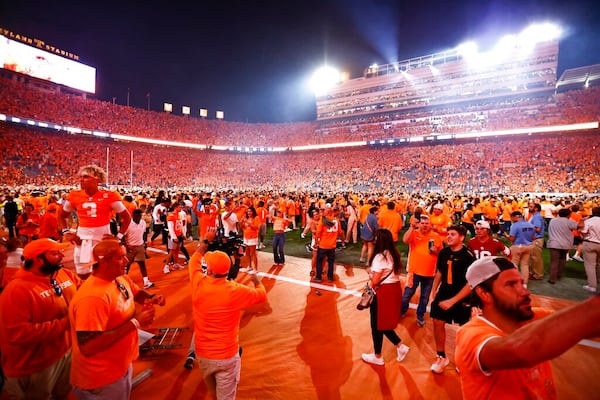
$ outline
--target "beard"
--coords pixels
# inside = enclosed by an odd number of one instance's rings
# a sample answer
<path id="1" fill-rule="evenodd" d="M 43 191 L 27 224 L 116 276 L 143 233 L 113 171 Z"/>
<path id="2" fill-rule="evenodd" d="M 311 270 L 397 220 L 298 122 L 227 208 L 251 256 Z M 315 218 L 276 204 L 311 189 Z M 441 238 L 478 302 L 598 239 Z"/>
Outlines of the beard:
<path id="1" fill-rule="evenodd" d="M 532 310 L 530 305 L 531 301 L 529 296 L 525 297 L 522 301 L 517 304 L 511 304 L 502 300 L 501 300 L 492 293 L 491 293 L 494 300 L 495 307 L 505 315 L 515 320 L 520 322 L 524 322 L 529 320 L 533 318 L 534 314 Z"/>
<path id="2" fill-rule="evenodd" d="M 44 263 L 44 265 L 40 267 L 40 272 L 47 275 L 51 275 L 63 267 L 62 264 L 52 263 L 48 261 L 45 257 L 43 257 Z"/>

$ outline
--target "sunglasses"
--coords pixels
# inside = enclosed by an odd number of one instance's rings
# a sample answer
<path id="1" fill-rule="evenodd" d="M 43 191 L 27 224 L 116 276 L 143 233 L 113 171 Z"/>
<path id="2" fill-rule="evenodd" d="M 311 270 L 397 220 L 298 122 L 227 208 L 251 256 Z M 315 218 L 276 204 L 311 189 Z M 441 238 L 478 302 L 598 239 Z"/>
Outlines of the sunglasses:
<path id="1" fill-rule="evenodd" d="M 58 296 L 62 296 L 63 292 L 61 287 L 59 286 L 57 281 L 55 279 L 51 278 L 50 277 L 50 282 L 54 291 L 57 297 Z"/>
<path id="2" fill-rule="evenodd" d="M 128 300 L 130 295 L 126 287 L 121 282 L 117 281 L 116 282 L 117 287 L 125 299 L 126 300 Z"/>

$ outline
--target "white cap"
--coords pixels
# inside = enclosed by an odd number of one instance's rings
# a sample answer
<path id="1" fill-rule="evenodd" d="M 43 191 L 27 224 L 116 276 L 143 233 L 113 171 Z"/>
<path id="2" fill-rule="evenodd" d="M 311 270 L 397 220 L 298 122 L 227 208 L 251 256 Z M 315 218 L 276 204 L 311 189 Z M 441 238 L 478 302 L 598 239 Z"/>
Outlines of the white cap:
<path id="1" fill-rule="evenodd" d="M 491 256 L 484 256 L 472 263 L 469 267 L 466 273 L 466 278 L 471 288 L 472 289 L 494 276 L 505 270 L 511 269 L 516 267 L 511 261 L 503 257 Z"/>

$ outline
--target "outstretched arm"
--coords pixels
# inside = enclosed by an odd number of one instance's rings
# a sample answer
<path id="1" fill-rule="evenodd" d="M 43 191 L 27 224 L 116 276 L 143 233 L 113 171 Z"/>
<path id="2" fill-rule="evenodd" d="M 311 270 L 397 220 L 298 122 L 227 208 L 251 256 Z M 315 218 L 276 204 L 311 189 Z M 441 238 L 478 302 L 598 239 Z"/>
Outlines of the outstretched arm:
<path id="1" fill-rule="evenodd" d="M 511 334 L 504 337 L 500 337 L 489 340 L 480 351 L 479 360 L 483 369 L 488 371 L 500 369 L 527 368 L 560 355 L 583 339 L 600 336 L 600 295 L 596 295 L 585 301 L 558 311 L 548 316 L 519 328 Z"/>

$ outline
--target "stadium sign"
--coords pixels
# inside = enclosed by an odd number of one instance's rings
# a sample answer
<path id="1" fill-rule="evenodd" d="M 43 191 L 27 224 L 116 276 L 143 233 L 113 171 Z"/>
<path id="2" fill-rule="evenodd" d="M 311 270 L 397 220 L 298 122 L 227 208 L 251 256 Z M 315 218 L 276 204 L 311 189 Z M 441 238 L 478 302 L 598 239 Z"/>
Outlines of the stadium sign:
<path id="1" fill-rule="evenodd" d="M 42 49 L 46 51 L 63 57 L 70 58 L 74 60 L 79 60 L 79 56 L 70 52 L 63 50 L 48 44 L 44 41 L 40 39 L 35 38 L 31 38 L 27 36 L 19 34 L 4 28 L 0 26 L 0 34 L 8 38 Z"/>

